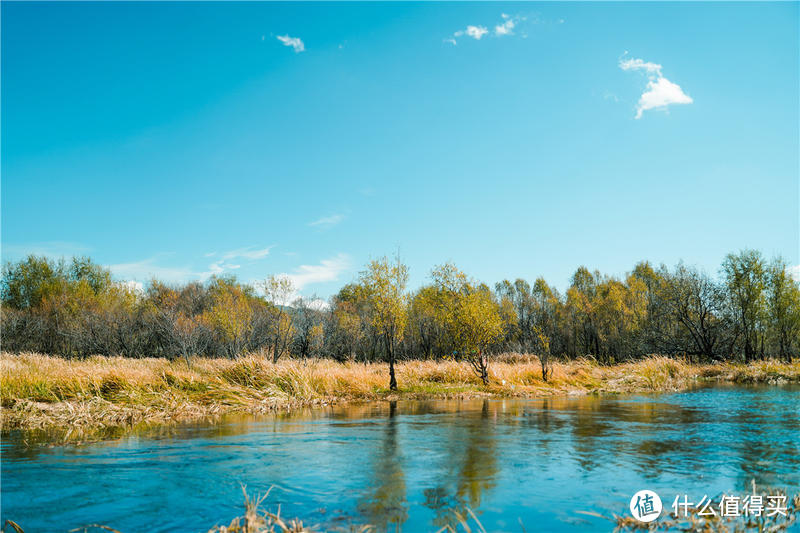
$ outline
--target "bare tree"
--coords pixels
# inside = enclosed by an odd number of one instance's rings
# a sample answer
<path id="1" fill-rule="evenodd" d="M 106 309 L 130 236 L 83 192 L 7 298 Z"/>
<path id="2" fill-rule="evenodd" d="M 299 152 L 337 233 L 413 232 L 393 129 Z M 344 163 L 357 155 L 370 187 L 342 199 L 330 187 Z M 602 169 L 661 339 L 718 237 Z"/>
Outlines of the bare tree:
<path id="1" fill-rule="evenodd" d="M 294 323 L 295 314 L 289 304 L 296 291 L 291 280 L 287 277 L 273 275 L 262 282 L 261 286 L 264 292 L 265 301 L 269 304 L 269 311 L 272 316 L 272 343 L 273 363 L 277 363 L 280 357 L 288 351 L 295 330 Z"/>

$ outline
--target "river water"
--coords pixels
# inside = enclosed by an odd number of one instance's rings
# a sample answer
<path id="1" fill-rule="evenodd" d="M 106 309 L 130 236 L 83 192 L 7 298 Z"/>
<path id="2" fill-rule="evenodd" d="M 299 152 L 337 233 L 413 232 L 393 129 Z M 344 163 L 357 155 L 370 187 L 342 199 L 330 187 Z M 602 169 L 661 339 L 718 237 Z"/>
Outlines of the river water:
<path id="1" fill-rule="evenodd" d="M 569 397 L 532 400 L 497 400 L 382 402 L 305 410 L 260 417 L 231 417 L 214 424 L 194 424 L 144 430 L 119 438 L 82 445 L 52 445 L 45 436 L 15 432 L 2 434 L 2 520 L 13 519 L 28 533 L 65 531 L 90 523 L 105 524 L 126 533 L 145 531 L 203 531 L 243 514 L 242 483 L 252 495 L 272 488 L 265 505 L 273 510 L 280 504 L 282 517 L 296 517 L 325 529 L 346 528 L 351 524 L 373 524 L 381 531 L 426 532 L 454 523 L 454 513 L 472 509 L 487 531 L 610 531 L 613 524 L 577 511 L 627 515 L 630 497 L 641 488 L 657 491 L 668 510 L 676 495 L 687 494 L 691 502 L 727 491 L 746 492 L 753 478 L 758 485 L 800 489 L 800 387 L 718 387 L 655 395 Z"/>

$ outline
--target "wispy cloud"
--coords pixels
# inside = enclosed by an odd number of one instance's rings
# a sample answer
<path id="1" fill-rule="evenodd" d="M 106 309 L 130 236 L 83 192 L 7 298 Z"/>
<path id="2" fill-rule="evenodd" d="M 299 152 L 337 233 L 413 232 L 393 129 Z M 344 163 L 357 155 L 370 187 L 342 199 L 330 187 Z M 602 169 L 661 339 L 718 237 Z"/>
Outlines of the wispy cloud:
<path id="1" fill-rule="evenodd" d="M 263 248 L 253 246 L 240 248 L 217 254 L 220 259 L 208 265 L 208 271 L 201 274 L 205 277 L 212 275 L 221 275 L 228 271 L 240 269 L 241 265 L 230 261 L 243 259 L 249 261 L 257 261 L 262 260 L 268 256 L 274 245 Z M 205 254 L 206 257 L 218 256 L 215 252 L 209 254 Z"/>
<path id="2" fill-rule="evenodd" d="M 240 248 L 222 253 L 221 257 L 226 260 L 229 260 L 237 258 L 243 258 L 253 260 L 259 260 L 268 256 L 274 245 L 272 245 L 265 248 L 259 248 L 255 246 Z"/>
<path id="3" fill-rule="evenodd" d="M 202 255 L 206 258 L 216 258 L 204 269 L 193 268 L 188 266 L 169 266 L 161 264 L 167 254 L 159 254 L 143 260 L 132 262 L 106 265 L 118 279 L 147 281 L 153 278 L 168 282 L 183 282 L 196 280 L 203 281 L 213 276 L 219 276 L 231 271 L 239 269 L 243 266 L 234 260 L 257 261 L 262 260 L 267 257 L 274 246 L 265 247 L 251 246 L 223 252 L 210 252 Z"/>
<path id="4" fill-rule="evenodd" d="M 337 281 L 341 274 L 350 269 L 351 265 L 350 257 L 347 254 L 341 253 L 333 257 L 322 260 L 319 264 L 313 265 L 301 265 L 295 269 L 290 273 L 283 273 L 279 275 L 288 278 L 292 283 L 296 291 L 300 291 L 309 285 L 326 282 Z"/>
<path id="5" fill-rule="evenodd" d="M 124 280 L 135 281 L 147 281 L 154 278 L 166 282 L 181 282 L 200 279 L 203 280 L 210 276 L 214 272 L 198 272 L 189 267 L 183 266 L 165 266 L 158 263 L 161 256 L 155 256 L 139 261 L 106 265 L 116 277 Z"/>
<path id="6" fill-rule="evenodd" d="M 334 215 L 321 218 L 308 223 L 307 225 L 311 227 L 317 227 L 323 229 L 328 229 L 338 224 L 344 220 L 345 216 L 341 214 L 334 214 Z"/>
<path id="7" fill-rule="evenodd" d="M 526 20 L 526 17 L 514 16 L 502 13 L 500 22 L 494 25 L 494 29 L 491 33 L 487 26 L 478 24 L 474 25 L 468 25 L 465 29 L 454 32 L 452 36 L 444 38 L 443 41 L 457 46 L 459 38 L 466 36 L 479 41 L 486 35 L 492 35 L 496 37 L 501 37 L 514 35 L 514 30 L 519 22 Z"/>
<path id="8" fill-rule="evenodd" d="M 662 65 L 650 62 L 646 62 L 641 59 L 629 58 L 631 59 L 620 60 L 619 67 L 623 70 L 643 70 L 649 74 L 661 76 Z"/>
<path id="9" fill-rule="evenodd" d="M 241 268 L 241 265 L 238 264 L 228 263 L 223 260 L 221 260 L 210 264 L 208 267 L 208 271 L 203 273 L 204 278 L 213 275 L 219 276 L 223 274 L 227 271 L 234 270 Z"/>
<path id="10" fill-rule="evenodd" d="M 664 77 L 662 73 L 662 66 L 656 63 L 644 61 L 640 59 L 629 58 L 619 60 L 619 68 L 625 71 L 643 71 L 648 77 L 648 82 L 645 90 L 639 99 L 635 118 L 640 119 L 644 111 L 655 109 L 664 109 L 673 104 L 688 104 L 693 103 L 693 99 L 684 92 L 681 87 Z"/>
<path id="11" fill-rule="evenodd" d="M 287 34 L 282 36 L 275 36 L 280 41 L 286 46 L 294 48 L 295 53 L 299 53 L 305 51 L 305 46 L 303 42 L 300 38 L 295 37 L 291 37 Z"/>
<path id="12" fill-rule="evenodd" d="M 31 254 L 53 258 L 70 257 L 83 255 L 92 250 L 89 247 L 79 243 L 66 241 L 45 241 L 47 242 L 25 243 L 2 243 L 2 254 L 4 258 L 20 258 Z"/>

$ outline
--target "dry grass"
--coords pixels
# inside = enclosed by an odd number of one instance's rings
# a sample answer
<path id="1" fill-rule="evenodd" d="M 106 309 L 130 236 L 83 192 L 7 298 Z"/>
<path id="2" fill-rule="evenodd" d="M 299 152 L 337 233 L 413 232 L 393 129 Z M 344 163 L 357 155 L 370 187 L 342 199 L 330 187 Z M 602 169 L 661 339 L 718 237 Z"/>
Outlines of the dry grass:
<path id="1" fill-rule="evenodd" d="M 397 364 L 398 392 L 388 391 L 388 370 L 386 364 L 339 363 L 331 360 L 305 360 L 285 359 L 274 365 L 269 358 L 254 354 L 232 360 L 195 358 L 189 367 L 186 362 L 152 358 L 138 359 L 98 356 L 83 360 L 70 360 L 31 353 L 17 354 L 1 353 L 0 398 L 3 413 L 2 428 L 110 427 L 211 417 L 230 412 L 256 413 L 299 406 L 382 399 L 443 398 L 486 396 L 516 396 L 529 397 L 559 394 L 610 393 L 679 390 L 703 381 L 715 380 L 742 383 L 800 382 L 800 362 L 785 364 L 772 361 L 758 362 L 747 366 L 739 364 L 692 365 L 671 358 L 652 356 L 639 361 L 612 366 L 601 366 L 589 358 L 554 364 L 552 376 L 547 383 L 542 380 L 537 357 L 511 354 L 500 356 L 490 364 L 490 386 L 484 387 L 465 362 L 408 361 Z"/>
<path id="2" fill-rule="evenodd" d="M 245 502 L 245 515 L 236 518 L 227 526 L 216 526 L 207 533 L 313 533 L 315 528 L 307 527 L 298 519 L 287 520 L 280 517 L 280 506 L 275 513 L 260 509 L 269 492 L 252 498 L 247 494 L 246 487 L 242 486 Z"/>
<path id="3" fill-rule="evenodd" d="M 320 531 L 319 526 L 306 526 L 298 519 L 287 520 L 280 517 L 280 507 L 274 512 L 263 510 L 262 505 L 269 493 L 259 495 L 254 498 L 249 497 L 245 486 L 242 486 L 245 502 L 245 515 L 236 518 L 227 526 L 216 526 L 207 533 L 314 533 Z M 454 510 L 454 525 L 448 525 L 441 528 L 435 533 L 457 533 L 457 526 L 461 527 L 465 533 L 472 533 L 474 526 L 476 532 L 486 533 L 485 529 L 471 508 L 467 506 L 464 514 Z M 372 525 L 351 525 L 344 527 L 339 527 L 326 530 L 331 532 L 342 533 L 373 533 L 378 530 Z"/>

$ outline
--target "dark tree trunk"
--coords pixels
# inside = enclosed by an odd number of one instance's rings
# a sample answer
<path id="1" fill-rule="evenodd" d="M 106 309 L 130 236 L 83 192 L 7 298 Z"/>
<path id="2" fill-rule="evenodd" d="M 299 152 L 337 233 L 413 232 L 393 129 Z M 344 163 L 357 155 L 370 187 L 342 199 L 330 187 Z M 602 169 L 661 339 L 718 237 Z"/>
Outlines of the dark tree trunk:
<path id="1" fill-rule="evenodd" d="M 390 383 L 390 391 L 396 391 L 398 387 L 395 372 L 395 358 L 394 339 L 386 337 L 386 342 L 387 358 L 389 363 Z"/>
<path id="2" fill-rule="evenodd" d="M 395 363 L 393 354 L 391 354 L 389 358 L 389 362 L 390 384 L 390 391 L 396 391 L 398 387 L 395 372 L 395 368 L 394 363 Z"/>

